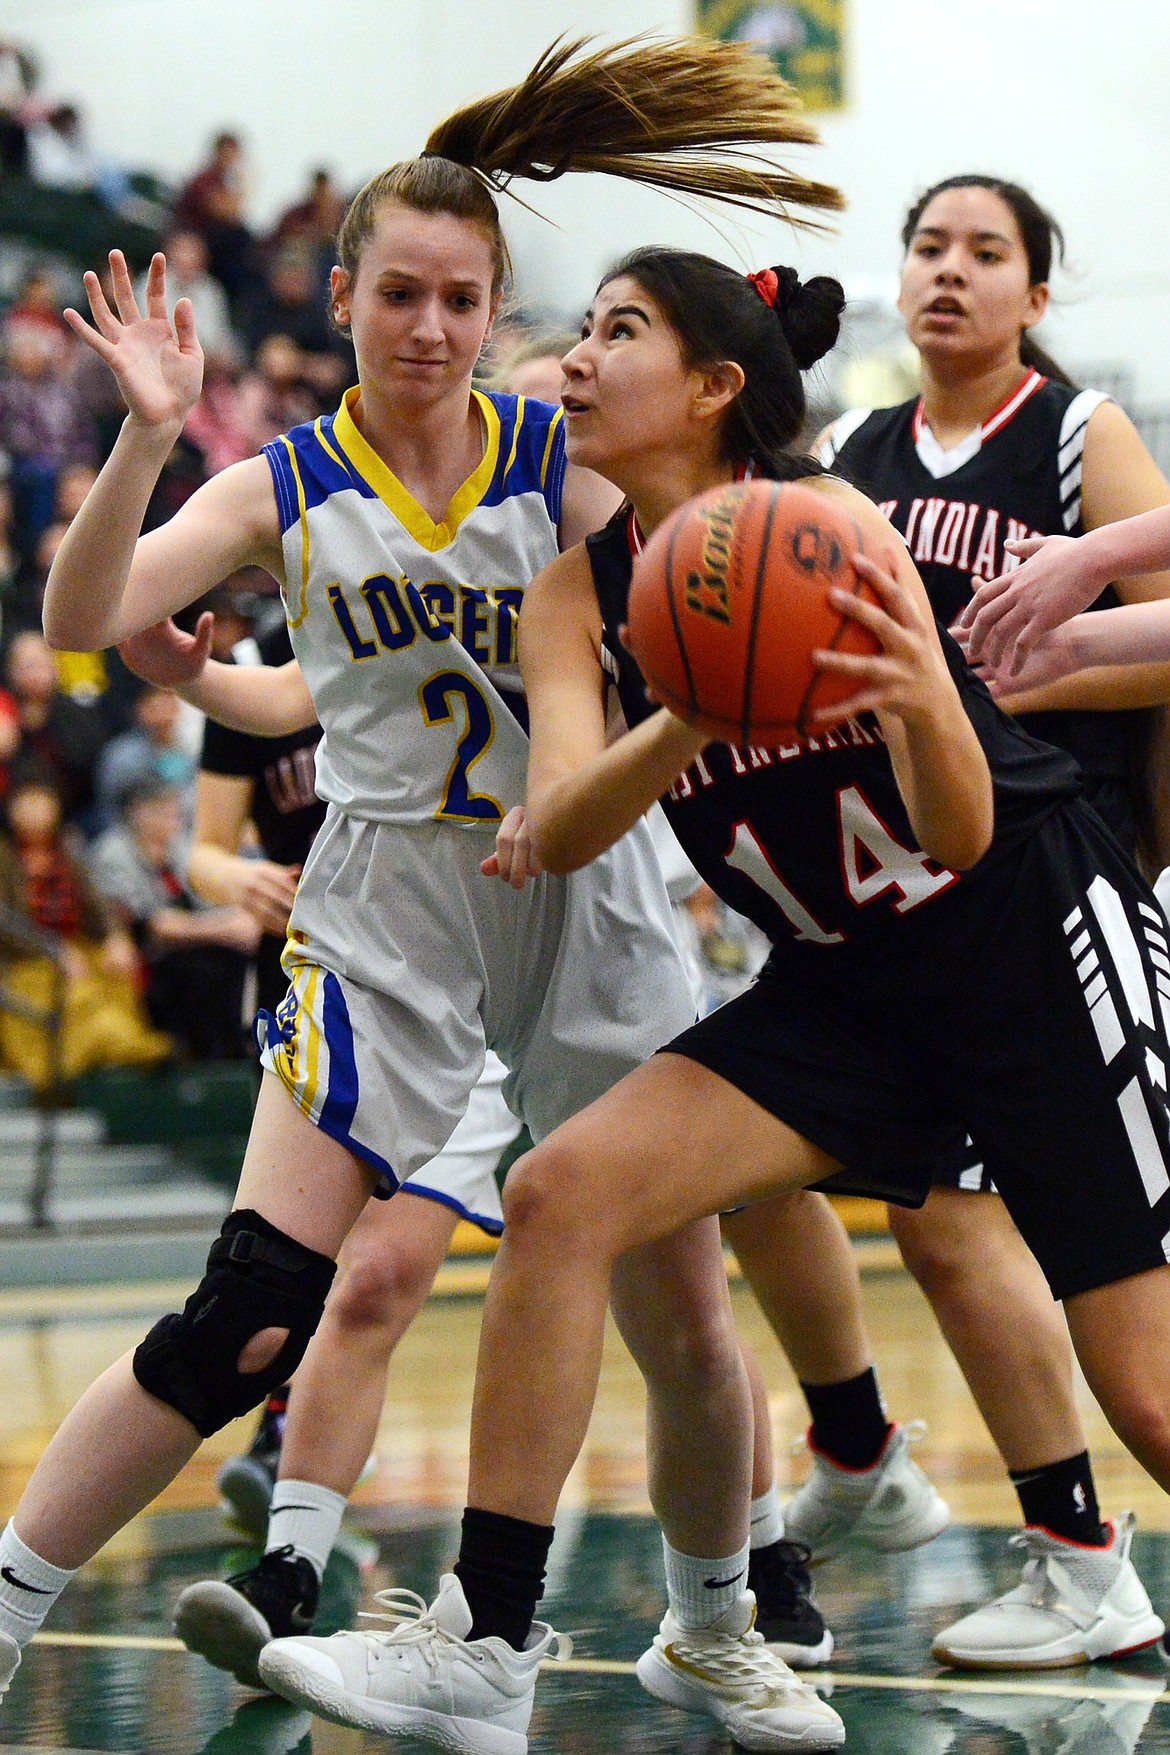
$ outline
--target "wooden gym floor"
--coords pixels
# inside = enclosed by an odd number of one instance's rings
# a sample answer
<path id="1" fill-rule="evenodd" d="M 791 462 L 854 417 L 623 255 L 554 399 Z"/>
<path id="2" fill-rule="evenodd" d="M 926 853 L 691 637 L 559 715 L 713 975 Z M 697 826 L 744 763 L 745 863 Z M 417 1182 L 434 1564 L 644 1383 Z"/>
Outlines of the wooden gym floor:
<path id="1" fill-rule="evenodd" d="M 818 1598 L 837 1637 L 838 1651 L 823 1680 L 847 1724 L 852 1755 L 1118 1755 L 1170 1749 L 1170 1673 L 1156 1654 L 1087 1669 L 997 1679 L 944 1673 L 929 1658 L 930 1637 L 970 1604 L 1016 1582 L 1020 1558 L 1006 1545 L 1015 1514 L 1014 1496 L 921 1297 L 879 1242 L 865 1249 L 867 1307 L 887 1401 L 896 1418 L 928 1422 L 916 1455 L 951 1502 L 955 1525 L 932 1545 L 911 1555 L 833 1561 L 818 1573 Z M 246 1568 L 253 1558 L 219 1519 L 213 1477 L 221 1458 L 247 1442 L 249 1421 L 209 1442 L 167 1494 L 82 1572 L 29 1652 L 0 1714 L 0 1755 L 77 1755 L 96 1750 L 173 1755 L 366 1755 L 387 1742 L 312 1720 L 283 1703 L 252 1695 L 186 1653 L 171 1636 L 169 1608 L 186 1582 Z M 632 1665 L 656 1628 L 662 1601 L 660 1547 L 644 1493 L 641 1386 L 613 1336 L 588 1444 L 566 1493 L 546 1606 L 549 1619 L 575 1637 L 575 1658 L 542 1678 L 532 1733 L 533 1755 L 711 1755 L 725 1747 L 702 1722 L 673 1712 L 641 1694 Z M 429 1594 L 455 1550 L 465 1481 L 465 1447 L 484 1266 L 454 1261 L 396 1357 L 379 1437 L 377 1471 L 362 1487 L 327 1576 L 322 1628 L 350 1624 L 373 1591 L 395 1583 Z M 0 1513 L 6 1519 L 45 1440 L 84 1387 L 188 1288 L 152 1285 L 0 1295 Z M 1084 1404 L 1105 1511 L 1132 1507 L 1140 1518 L 1135 1557 L 1157 1607 L 1170 1609 L 1170 1503 L 1131 1462 L 1086 1396 Z M 768 1372 L 781 1479 L 795 1484 L 806 1464 L 788 1448 L 804 1427 L 803 1408 L 790 1373 L 746 1291 L 736 1288 L 736 1313 Z"/>

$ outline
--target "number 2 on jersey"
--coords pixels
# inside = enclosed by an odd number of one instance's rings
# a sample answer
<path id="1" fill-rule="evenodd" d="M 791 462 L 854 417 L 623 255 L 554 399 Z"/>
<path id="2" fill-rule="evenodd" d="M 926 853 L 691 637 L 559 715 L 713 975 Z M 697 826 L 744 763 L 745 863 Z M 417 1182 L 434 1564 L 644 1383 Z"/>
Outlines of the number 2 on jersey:
<path id="1" fill-rule="evenodd" d="M 492 742 L 495 728 L 490 707 L 481 692 L 469 677 L 457 671 L 444 671 L 430 678 L 419 687 L 419 700 L 424 723 L 429 727 L 452 722 L 455 716 L 452 701 L 459 700 L 464 708 L 465 727 L 457 745 L 455 758 L 447 776 L 441 803 L 435 814 L 438 819 L 493 822 L 502 821 L 503 811 L 498 801 L 486 794 L 471 791 L 469 774 L 471 767 Z"/>
<path id="2" fill-rule="evenodd" d="M 905 913 L 951 886 L 957 875 L 946 868 L 934 869 L 927 855 L 898 841 L 854 785 L 838 790 L 837 801 L 842 872 L 846 889 L 855 906 L 863 906 L 892 889 L 898 893 L 894 911 Z M 749 878 L 774 901 L 794 929 L 797 940 L 825 944 L 844 943 L 845 933 L 824 928 L 782 880 L 749 821 L 738 822 L 725 862 Z"/>

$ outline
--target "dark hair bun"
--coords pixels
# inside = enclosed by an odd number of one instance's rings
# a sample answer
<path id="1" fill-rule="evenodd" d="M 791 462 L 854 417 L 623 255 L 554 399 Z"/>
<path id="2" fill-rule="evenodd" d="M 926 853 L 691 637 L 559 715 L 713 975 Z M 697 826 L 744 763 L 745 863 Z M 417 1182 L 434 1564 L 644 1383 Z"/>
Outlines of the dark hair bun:
<path id="1" fill-rule="evenodd" d="M 840 329 L 840 318 L 846 302 L 842 288 L 837 280 L 824 276 L 817 276 L 802 284 L 795 269 L 789 266 L 776 266 L 773 271 L 777 278 L 777 289 L 774 305 L 794 360 L 801 370 L 809 369 L 831 350 L 837 341 Z"/>

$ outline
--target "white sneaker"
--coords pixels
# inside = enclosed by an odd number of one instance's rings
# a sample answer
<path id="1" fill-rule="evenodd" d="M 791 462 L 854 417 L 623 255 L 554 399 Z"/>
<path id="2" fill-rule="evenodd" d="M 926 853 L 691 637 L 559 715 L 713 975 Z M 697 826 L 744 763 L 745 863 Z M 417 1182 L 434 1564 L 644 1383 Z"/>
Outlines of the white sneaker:
<path id="1" fill-rule="evenodd" d="M 1061 1539 L 1041 1527 L 1029 1526 L 1010 1540 L 1027 1552 L 1021 1584 L 948 1628 L 935 1639 L 931 1653 L 939 1662 L 963 1668 L 1002 1669 L 1064 1667 L 1115 1656 L 1158 1641 L 1165 1631 L 1128 1556 L 1135 1524 L 1131 1512 L 1112 1522 L 1108 1547 L 1097 1548 Z"/>
<path id="2" fill-rule="evenodd" d="M 389 1590 L 376 1594 L 386 1613 L 368 1617 L 393 1623 L 390 1632 L 348 1631 L 325 1638 L 300 1637 L 275 1640 L 262 1651 L 258 1667 L 264 1682 L 276 1692 L 334 1722 L 376 1732 L 404 1732 L 451 1755 L 526 1755 L 528 1726 L 540 1662 L 556 1647 L 556 1656 L 567 1657 L 572 1645 L 549 1626 L 536 1621 L 522 1653 L 495 1637 L 468 1641 L 472 1618 L 458 1578 L 451 1574 L 442 1577 L 439 1594 L 429 1609 L 421 1597 L 408 1590 Z"/>
<path id="3" fill-rule="evenodd" d="M 21 1648 L 10 1635 L 0 1632 L 0 1700 L 2 1700 L 20 1664 L 21 1658 Z"/>
<path id="4" fill-rule="evenodd" d="M 637 1676 L 644 1688 L 658 1699 L 684 1710 L 706 1714 L 720 1724 L 743 1748 L 754 1751 L 819 1751 L 839 1747 L 846 1738 L 842 1719 L 769 1648 L 754 1627 L 755 1599 L 749 1590 L 713 1626 L 697 1630 L 683 1629 L 668 1609 L 652 1646 L 637 1660 Z"/>
<path id="5" fill-rule="evenodd" d="M 838 1464 L 808 1442 L 813 1465 L 809 1478 L 783 1506 L 785 1537 L 807 1545 L 814 1565 L 839 1554 L 853 1542 L 885 1552 L 905 1551 L 930 1541 L 948 1525 L 949 1507 L 909 1454 L 909 1446 L 926 1428 L 917 1420 L 906 1427 L 894 1424 L 876 1461 L 867 1469 L 852 1469 Z"/>

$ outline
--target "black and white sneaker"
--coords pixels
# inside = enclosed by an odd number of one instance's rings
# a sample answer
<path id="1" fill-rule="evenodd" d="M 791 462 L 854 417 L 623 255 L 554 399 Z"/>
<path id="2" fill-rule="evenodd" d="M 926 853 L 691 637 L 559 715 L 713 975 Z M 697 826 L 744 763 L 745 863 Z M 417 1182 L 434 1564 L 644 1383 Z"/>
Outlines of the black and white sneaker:
<path id="1" fill-rule="evenodd" d="M 782 1539 L 762 1548 L 751 1550 L 747 1582 L 757 1601 L 756 1630 L 762 1635 L 766 1645 L 793 1668 L 807 1668 L 828 1662 L 834 1647 L 833 1637 L 811 1597 L 810 1550 L 802 1543 Z"/>
<path id="2" fill-rule="evenodd" d="M 229 1457 L 218 1470 L 216 1480 L 224 1513 L 238 1528 L 262 1541 L 266 1537 L 269 1511 L 277 1473 L 287 1412 L 288 1385 L 269 1396 L 264 1406 L 251 1444 L 246 1452 Z"/>
<path id="3" fill-rule="evenodd" d="M 320 1588 L 313 1565 L 288 1546 L 264 1554 L 255 1568 L 225 1580 L 203 1581 L 190 1586 L 181 1593 L 175 1611 L 175 1630 L 187 1648 L 217 1667 L 228 1671 L 248 1687 L 265 1688 L 257 1666 L 261 1650 L 272 1640 L 311 1632 Z"/>

